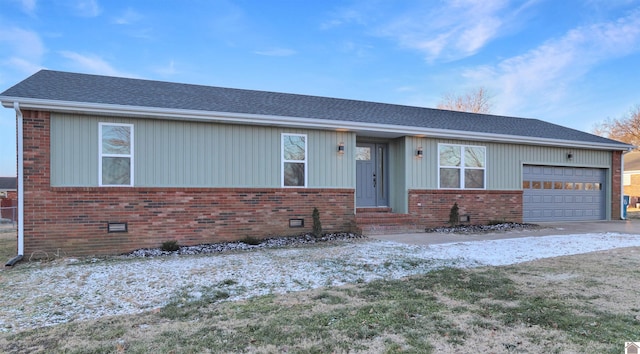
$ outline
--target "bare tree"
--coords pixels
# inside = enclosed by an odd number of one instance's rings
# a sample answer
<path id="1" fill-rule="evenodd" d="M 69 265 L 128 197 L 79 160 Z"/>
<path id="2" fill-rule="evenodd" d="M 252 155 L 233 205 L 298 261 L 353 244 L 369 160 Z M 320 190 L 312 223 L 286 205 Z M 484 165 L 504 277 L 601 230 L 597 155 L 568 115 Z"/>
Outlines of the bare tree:
<path id="1" fill-rule="evenodd" d="M 632 107 L 626 115 L 618 119 L 607 118 L 603 123 L 595 124 L 591 132 L 598 135 L 630 144 L 636 146 L 640 146 L 640 104 Z"/>
<path id="2" fill-rule="evenodd" d="M 441 100 L 437 105 L 437 109 L 441 109 L 475 113 L 490 113 L 493 104 L 490 101 L 492 97 L 484 87 L 481 87 L 477 89 L 469 91 L 463 95 L 459 95 L 451 93 L 444 94 Z"/>

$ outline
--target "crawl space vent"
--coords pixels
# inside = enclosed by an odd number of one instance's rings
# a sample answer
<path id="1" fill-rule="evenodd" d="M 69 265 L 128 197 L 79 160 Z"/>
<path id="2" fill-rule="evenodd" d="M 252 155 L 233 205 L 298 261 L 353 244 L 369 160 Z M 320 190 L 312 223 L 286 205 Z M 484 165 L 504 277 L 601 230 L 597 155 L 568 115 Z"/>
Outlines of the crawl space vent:
<path id="1" fill-rule="evenodd" d="M 108 223 L 108 232 L 110 233 L 127 232 L 128 230 L 128 228 L 127 223 Z"/>

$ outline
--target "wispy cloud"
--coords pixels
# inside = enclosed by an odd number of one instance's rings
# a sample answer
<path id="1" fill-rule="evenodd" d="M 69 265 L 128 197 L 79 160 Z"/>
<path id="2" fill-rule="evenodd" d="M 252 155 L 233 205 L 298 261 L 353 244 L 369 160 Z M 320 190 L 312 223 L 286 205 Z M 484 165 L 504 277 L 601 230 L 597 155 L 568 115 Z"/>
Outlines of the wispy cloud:
<path id="1" fill-rule="evenodd" d="M 120 25 L 129 25 L 139 21 L 144 17 L 142 15 L 131 8 L 127 8 L 122 14 L 118 16 L 113 18 L 113 23 Z"/>
<path id="2" fill-rule="evenodd" d="M 498 36 L 506 18 L 504 12 L 508 10 L 508 3 L 504 0 L 487 0 L 483 1 L 471 0 L 459 0 L 444 3 L 439 6 L 435 6 L 412 9 L 413 11 L 394 19 L 380 28 L 378 33 L 382 36 L 394 39 L 402 46 L 422 52 L 428 61 L 442 60 L 447 61 L 459 59 L 475 54 L 490 41 Z"/>
<path id="3" fill-rule="evenodd" d="M 163 76 L 171 76 L 175 75 L 179 73 L 176 67 L 174 60 L 171 60 L 167 65 L 163 66 L 157 66 L 153 68 L 153 71 Z"/>
<path id="4" fill-rule="evenodd" d="M 97 0 L 74 0 L 70 5 L 76 15 L 84 17 L 94 17 L 99 16 L 102 10 L 99 5 Z"/>
<path id="5" fill-rule="evenodd" d="M 273 48 L 267 50 L 257 51 L 253 52 L 256 54 L 266 56 L 270 56 L 283 57 L 295 55 L 297 53 L 295 50 L 286 48 Z"/>
<path id="6" fill-rule="evenodd" d="M 20 4 L 23 11 L 28 14 L 32 16 L 35 12 L 37 7 L 37 3 L 36 0 L 17 0 Z"/>
<path id="7" fill-rule="evenodd" d="M 332 29 L 349 24 L 354 24 L 366 27 L 368 33 L 395 41 L 400 46 L 421 52 L 427 61 L 451 61 L 473 55 L 497 37 L 504 34 L 521 10 L 537 0 L 530 0 L 517 7 L 511 6 L 507 0 L 457 0 L 444 2 L 424 1 L 407 1 L 402 3 L 402 10 L 398 12 L 397 2 L 392 11 L 385 12 L 385 10 L 370 4 L 360 4 L 358 8 L 340 9 L 331 18 L 321 25 L 321 29 Z"/>
<path id="8" fill-rule="evenodd" d="M 625 17 L 609 22 L 598 23 L 575 28 L 567 32 L 560 38 L 552 39 L 521 55 L 503 60 L 496 65 L 479 67 L 465 71 L 464 77 L 491 87 L 493 91 L 499 92 L 500 100 L 499 107 L 501 111 L 510 112 L 527 103 L 527 96 L 536 95 L 538 102 L 557 102 L 565 96 L 568 87 L 598 65 L 604 62 L 640 51 L 640 9 Z"/>
<path id="9" fill-rule="evenodd" d="M 45 52 L 45 48 L 40 36 L 35 32 L 26 30 L 19 28 L 13 27 L 11 28 L 0 28 L 0 53 L 4 53 L 7 55 L 0 55 L 0 59 L 3 64 L 22 72 L 31 73 L 39 69 L 41 65 L 42 58 Z"/>
<path id="10" fill-rule="evenodd" d="M 112 76 L 131 77 L 138 77 L 135 75 L 120 71 L 116 69 L 110 64 L 99 56 L 93 55 L 85 55 L 70 51 L 60 51 L 59 54 L 63 57 L 71 61 L 74 70 L 95 74 Z"/>

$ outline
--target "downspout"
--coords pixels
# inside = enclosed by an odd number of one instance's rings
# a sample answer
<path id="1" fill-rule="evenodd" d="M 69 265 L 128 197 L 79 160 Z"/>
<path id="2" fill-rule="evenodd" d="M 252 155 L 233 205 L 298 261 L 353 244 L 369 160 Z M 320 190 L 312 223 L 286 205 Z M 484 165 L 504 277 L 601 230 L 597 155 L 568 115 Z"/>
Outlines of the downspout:
<path id="1" fill-rule="evenodd" d="M 4 266 L 12 266 L 23 259 L 24 251 L 24 173 L 23 169 L 24 165 L 23 150 L 23 115 L 20 109 L 19 101 L 14 102 L 14 108 L 16 112 L 17 122 L 17 163 L 18 185 L 18 239 L 17 256 L 8 261 Z"/>
<path id="2" fill-rule="evenodd" d="M 621 179 L 620 183 L 621 183 L 620 189 L 621 187 L 620 196 L 620 219 L 622 220 L 626 220 L 624 213 L 624 155 L 632 151 L 630 148 L 629 150 L 625 151 L 622 152 L 621 157 Z"/>

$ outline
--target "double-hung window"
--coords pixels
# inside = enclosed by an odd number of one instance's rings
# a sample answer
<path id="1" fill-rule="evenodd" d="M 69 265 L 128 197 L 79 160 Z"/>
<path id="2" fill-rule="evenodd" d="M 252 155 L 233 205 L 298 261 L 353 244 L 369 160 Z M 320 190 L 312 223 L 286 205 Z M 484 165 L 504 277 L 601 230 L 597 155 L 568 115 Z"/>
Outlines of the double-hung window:
<path id="1" fill-rule="evenodd" d="M 110 123 L 99 123 L 99 186 L 134 186 L 133 169 L 134 164 L 133 153 L 134 126 L 130 124 Z"/>
<path id="2" fill-rule="evenodd" d="M 303 134 L 286 134 L 282 134 L 282 187 L 306 187 L 307 183 L 307 136 Z"/>
<path id="3" fill-rule="evenodd" d="M 486 169 L 486 148 L 482 146 L 474 146 L 443 144 L 439 144 L 438 147 L 439 156 L 438 160 L 439 168 L 439 188 L 444 189 L 486 189 L 485 177 Z"/>

